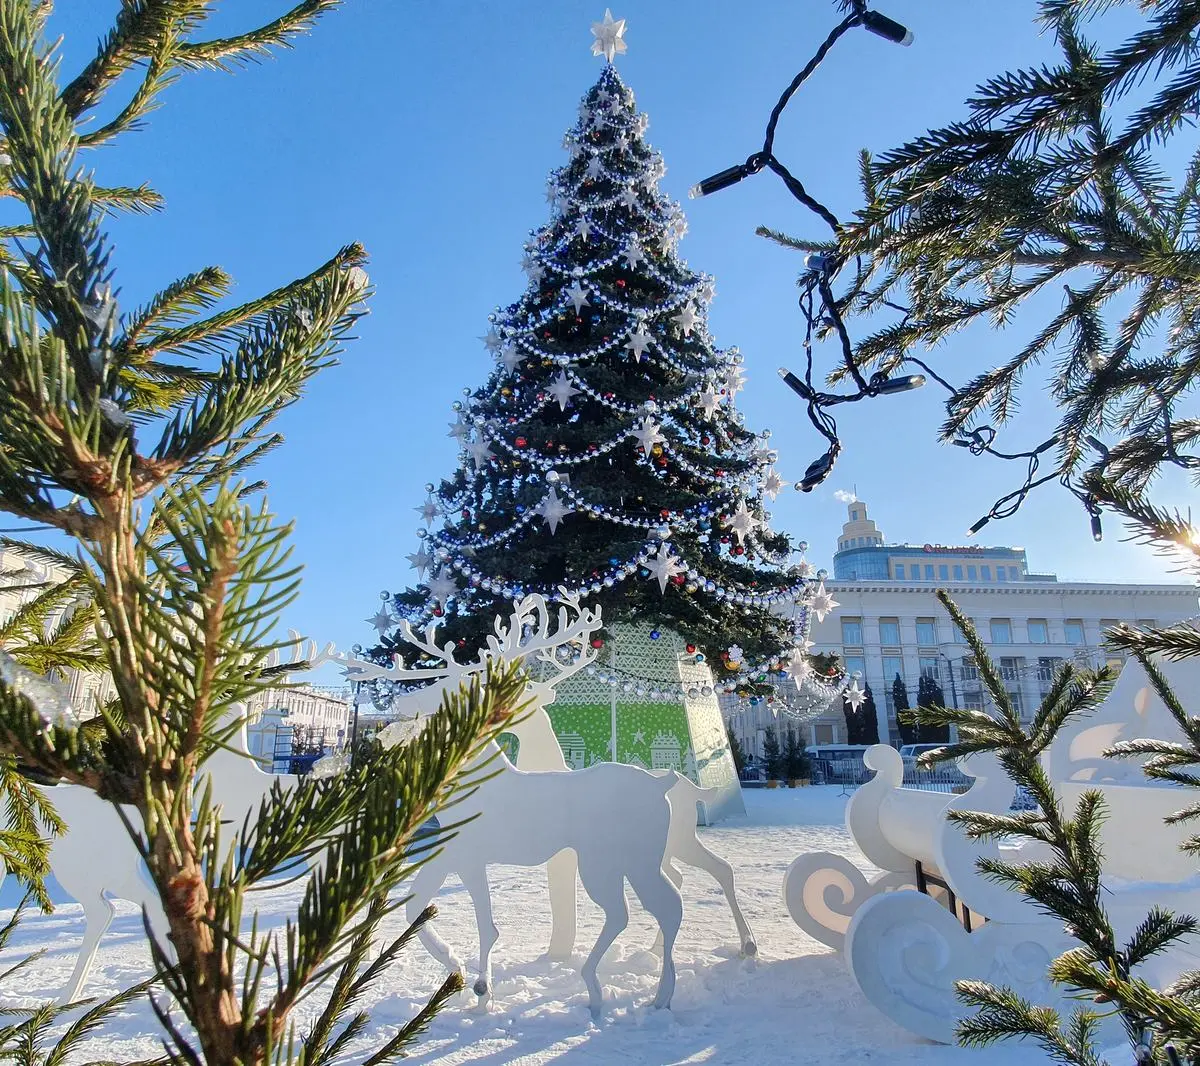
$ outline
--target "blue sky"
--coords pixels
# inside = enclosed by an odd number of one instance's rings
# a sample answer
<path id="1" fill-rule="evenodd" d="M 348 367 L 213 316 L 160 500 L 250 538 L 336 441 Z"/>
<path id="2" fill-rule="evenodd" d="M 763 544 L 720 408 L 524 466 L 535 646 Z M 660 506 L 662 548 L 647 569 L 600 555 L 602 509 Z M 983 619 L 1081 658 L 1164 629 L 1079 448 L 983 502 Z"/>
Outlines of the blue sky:
<path id="1" fill-rule="evenodd" d="M 560 141 L 603 63 L 589 54 L 589 25 L 604 15 L 602 1 L 350 0 L 291 51 L 235 75 L 191 74 L 169 89 L 145 130 L 91 157 L 104 183 L 148 181 L 168 198 L 165 213 L 112 224 L 122 305 L 127 307 L 186 272 L 215 263 L 232 273 L 244 298 L 306 273 L 352 239 L 367 245 L 376 297 L 340 367 L 327 371 L 282 421 L 289 443 L 261 465 L 276 513 L 295 520 L 295 554 L 306 567 L 304 589 L 284 623 L 342 647 L 368 638 L 380 590 L 408 585 L 423 484 L 447 474 L 457 460 L 446 431 L 452 401 L 485 378 L 490 364 L 480 340 L 490 310 L 522 292 L 521 243 L 547 216 L 544 179 L 565 158 Z M 688 186 L 754 151 L 773 101 L 839 17 L 832 3 L 631 0 L 612 12 L 628 20 L 628 53 L 617 64 L 651 121 L 647 139 L 666 157 L 665 190 L 683 202 L 691 225 L 680 254 L 718 280 L 709 325 L 720 344 L 741 346 L 750 380 L 739 400 L 751 428 L 772 428 L 783 474 L 795 480 L 824 448 L 774 370 L 800 364 L 801 323 L 794 284 L 801 258 L 753 235 L 757 224 L 818 237 L 826 233 L 768 173 L 702 201 L 685 201 Z M 879 0 L 879 9 L 910 26 L 917 41 L 903 49 L 859 30 L 844 38 L 785 114 L 776 151 L 817 197 L 841 215 L 857 206 L 857 152 L 882 149 L 962 114 L 962 100 L 987 75 L 1049 58 L 1053 47 L 1033 23 L 1034 0 L 965 4 L 960 0 Z M 839 409 L 844 451 L 833 477 L 810 496 L 788 491 L 773 507 L 774 524 L 808 540 L 813 563 L 827 565 L 846 510 L 833 493 L 855 487 L 890 540 L 960 544 L 967 527 L 1020 479 L 1012 465 L 937 444 L 940 393 L 930 389 Z M 1077 580 L 1172 581 L 1167 564 L 1142 547 L 1122 543 L 1114 521 L 1098 546 L 1076 501 L 1061 491 L 1043 490 L 1015 518 L 986 528 L 981 543 L 1024 545 L 1034 568 Z M 1005 357 L 1025 334 L 1008 337 L 972 331 L 933 355 L 942 373 L 961 381 Z M 74 71 L 120 4 L 63 5 L 52 29 L 65 34 L 64 64 Z M 220 5 L 213 29 L 231 32 L 278 14 L 285 0 L 240 0 Z M 1047 436 L 1051 413 L 1032 391 L 1021 420 L 1000 442 L 1016 451 Z M 1166 485 L 1159 499 L 1185 505 L 1186 487 Z"/>

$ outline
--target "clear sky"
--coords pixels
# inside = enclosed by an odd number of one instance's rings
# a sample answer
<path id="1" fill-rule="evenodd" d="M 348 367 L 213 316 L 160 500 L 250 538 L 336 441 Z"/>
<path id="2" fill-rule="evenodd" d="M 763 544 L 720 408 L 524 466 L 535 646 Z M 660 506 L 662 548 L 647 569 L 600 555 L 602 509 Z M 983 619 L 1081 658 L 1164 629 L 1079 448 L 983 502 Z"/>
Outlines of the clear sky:
<path id="1" fill-rule="evenodd" d="M 485 379 L 491 363 L 480 341 L 490 311 L 523 292 L 521 242 L 546 219 L 545 176 L 565 158 L 560 141 L 603 63 L 590 55 L 590 24 L 603 16 L 603 1 L 349 0 L 292 51 L 233 76 L 191 74 L 169 89 L 145 130 L 91 157 L 103 183 L 148 181 L 168 198 L 162 215 L 117 220 L 111 228 L 123 308 L 204 264 L 220 264 L 238 280 L 237 296 L 246 298 L 308 272 L 346 242 L 360 239 L 372 254 L 373 307 L 340 366 L 324 373 L 282 421 L 289 443 L 261 465 L 275 512 L 295 520 L 295 557 L 306 566 L 305 586 L 284 624 L 343 647 L 368 639 L 380 589 L 406 587 L 425 481 L 438 481 L 457 461 L 447 429 L 452 401 Z M 688 186 L 754 151 L 773 101 L 839 17 L 831 0 L 669 0 L 627 0 L 612 12 L 628 20 L 628 52 L 617 64 L 651 121 L 647 139 L 665 155 L 665 190 L 683 202 L 691 225 L 680 254 L 718 280 L 709 324 L 719 344 L 741 346 L 750 378 L 738 401 L 753 429 L 771 428 L 782 474 L 794 480 L 824 448 L 775 368 L 800 365 L 801 322 L 794 285 L 801 257 L 753 235 L 758 223 L 815 237 L 827 235 L 769 173 L 702 201 L 686 201 Z M 1052 56 L 1052 43 L 1037 32 L 1034 0 L 878 0 L 878 8 L 914 30 L 914 46 L 902 49 L 860 30 L 846 36 L 786 112 L 775 150 L 816 196 L 842 216 L 857 206 L 856 160 L 861 147 L 879 151 L 963 113 L 962 102 L 985 76 Z M 810 560 L 827 566 L 847 508 L 833 494 L 855 488 L 890 541 L 962 543 L 967 527 L 1022 478 L 1015 466 L 936 443 L 942 392 L 927 389 L 838 409 L 844 450 L 833 477 L 809 496 L 788 491 L 773 506 L 774 524 L 810 541 Z M 1092 543 L 1085 513 L 1061 490 L 1046 488 L 1013 519 L 987 526 L 979 542 L 1025 546 L 1032 568 L 1075 580 L 1175 581 L 1166 563 L 1142 547 L 1120 543 L 1121 530 L 1109 520 L 1103 544 Z M 1006 357 L 1027 333 L 967 333 L 933 355 L 941 372 L 959 382 Z M 64 34 L 65 68 L 76 70 L 120 4 L 62 4 L 51 28 Z M 225 0 L 212 27 L 231 33 L 281 12 L 287 0 Z M 997 443 L 1018 451 L 1048 436 L 1052 411 L 1031 391 L 1020 423 Z M 1185 506 L 1186 487 L 1166 486 L 1159 499 Z"/>

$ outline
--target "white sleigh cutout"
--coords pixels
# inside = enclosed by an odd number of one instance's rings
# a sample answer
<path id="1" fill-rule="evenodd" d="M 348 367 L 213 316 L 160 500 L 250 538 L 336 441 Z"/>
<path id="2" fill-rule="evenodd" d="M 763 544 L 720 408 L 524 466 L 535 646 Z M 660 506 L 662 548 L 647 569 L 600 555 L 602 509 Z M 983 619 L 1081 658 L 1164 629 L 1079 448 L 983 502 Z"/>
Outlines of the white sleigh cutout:
<path id="1" fill-rule="evenodd" d="M 992 756 L 972 756 L 959 766 L 974 782 L 965 794 L 953 797 L 903 788 L 900 755 L 883 745 L 867 751 L 864 761 L 877 773 L 850 801 L 846 815 L 849 831 L 869 861 L 886 871 L 870 882 L 844 858 L 832 855 L 802 855 L 787 872 L 784 894 L 793 917 L 811 936 L 843 950 L 852 975 L 867 999 L 904 1028 L 927 1038 L 951 1044 L 965 1010 L 954 994 L 956 981 L 974 979 L 1007 986 L 1032 1002 L 1068 1010 L 1073 1006 L 1045 977 L 1049 961 L 1074 944 L 1056 921 L 1038 912 L 1025 898 L 984 878 L 977 869 L 979 859 L 993 855 L 1021 862 L 1045 856 L 1041 845 L 1029 841 L 1019 849 L 999 849 L 994 842 L 972 841 L 946 817 L 954 809 L 1005 813 L 1014 787 Z M 1178 740 L 1180 731 L 1137 662 L 1130 662 L 1103 705 L 1067 726 L 1042 759 L 1064 804 L 1070 811 L 1086 788 L 1100 789 L 1111 813 L 1102 830 L 1107 908 L 1119 937 L 1128 937 L 1152 905 L 1195 915 L 1200 908 L 1195 858 L 1178 852 L 1178 844 L 1196 828 L 1163 826 L 1162 820 L 1192 799 L 1184 789 L 1144 779 L 1138 760 L 1105 760 L 1102 753 L 1116 741 L 1144 737 Z M 1161 668 L 1185 707 L 1194 707 L 1200 697 L 1200 662 L 1164 663 Z M 1140 969 L 1140 976 L 1162 985 L 1198 964 L 1194 951 L 1186 945 Z M 932 871 L 945 888 L 940 900 L 909 887 Z M 1153 884 L 1141 880 L 1152 870 Z"/>

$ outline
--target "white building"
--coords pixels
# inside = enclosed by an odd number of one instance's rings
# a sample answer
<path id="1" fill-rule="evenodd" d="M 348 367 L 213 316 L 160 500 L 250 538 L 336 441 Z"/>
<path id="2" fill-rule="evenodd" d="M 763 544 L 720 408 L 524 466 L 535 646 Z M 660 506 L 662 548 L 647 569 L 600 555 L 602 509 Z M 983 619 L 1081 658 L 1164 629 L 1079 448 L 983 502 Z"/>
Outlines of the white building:
<path id="1" fill-rule="evenodd" d="M 331 750 L 348 744 L 353 707 L 351 699 L 340 690 L 304 685 L 294 687 L 269 689 L 256 695 L 248 704 L 248 716 L 253 730 L 253 724 L 266 712 L 274 712 L 269 717 L 280 719 L 282 728 L 290 728 L 291 734 L 298 743 L 310 742 L 316 746 Z"/>
<path id="2" fill-rule="evenodd" d="M 875 698 L 880 740 L 900 743 L 892 696 L 895 676 L 903 678 L 913 707 L 921 674 L 931 675 L 941 687 L 948 706 L 984 707 L 984 694 L 968 648 L 934 593 L 944 588 L 987 643 L 1016 706 L 1028 717 L 1037 708 L 1060 662 L 1069 658 L 1094 667 L 1121 657 L 1103 648 L 1104 631 L 1118 622 L 1166 626 L 1197 614 L 1197 589 L 1189 584 L 1060 583 L 1054 575 L 1029 573 L 1023 548 L 926 545 L 888 545 L 867 514 L 866 504 L 858 500 L 848 505 L 849 516 L 834 556 L 833 578 L 825 583 L 839 606 L 811 629 L 814 653 L 833 653 L 850 672 L 860 672 Z M 768 727 L 783 735 L 795 724 L 775 717 L 769 705 L 731 708 L 730 720 L 747 752 L 761 756 L 763 734 Z M 846 726 L 839 700 L 829 713 L 802 727 L 810 744 L 846 743 Z"/>

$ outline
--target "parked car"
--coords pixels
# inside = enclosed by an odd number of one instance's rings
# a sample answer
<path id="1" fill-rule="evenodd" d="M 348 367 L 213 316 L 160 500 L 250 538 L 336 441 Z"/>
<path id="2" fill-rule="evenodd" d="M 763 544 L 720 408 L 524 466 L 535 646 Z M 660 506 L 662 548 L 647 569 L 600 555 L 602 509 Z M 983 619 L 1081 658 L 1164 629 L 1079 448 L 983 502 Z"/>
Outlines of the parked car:
<path id="1" fill-rule="evenodd" d="M 906 769 L 917 769 L 917 759 L 926 752 L 935 750 L 948 746 L 943 742 L 937 743 L 920 743 L 903 745 L 900 749 L 902 760 Z"/>

